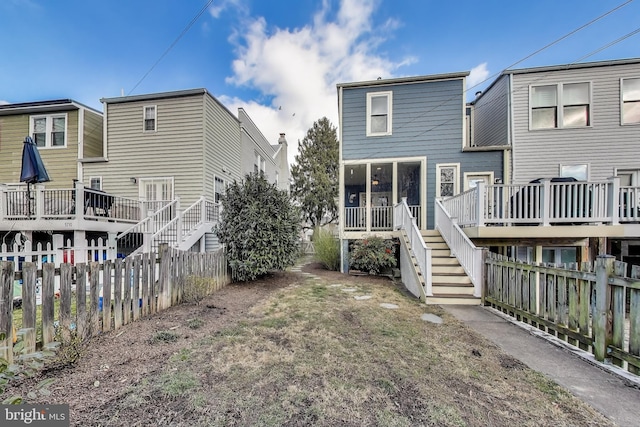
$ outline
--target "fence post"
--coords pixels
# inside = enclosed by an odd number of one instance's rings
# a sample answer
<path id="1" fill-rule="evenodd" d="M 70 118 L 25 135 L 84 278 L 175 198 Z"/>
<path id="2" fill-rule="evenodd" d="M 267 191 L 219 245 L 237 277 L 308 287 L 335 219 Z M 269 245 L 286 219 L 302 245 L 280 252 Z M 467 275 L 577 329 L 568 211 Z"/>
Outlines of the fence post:
<path id="1" fill-rule="evenodd" d="M 598 255 L 596 262 L 596 293 L 595 312 L 593 320 L 594 352 L 595 359 L 603 363 L 607 354 L 607 347 L 612 338 L 608 319 L 608 315 L 610 308 L 610 294 L 608 286 L 608 279 L 613 273 L 613 266 L 615 258 L 610 255 Z"/>
<path id="2" fill-rule="evenodd" d="M 0 333 L 5 333 L 5 339 L 0 341 L 0 357 L 6 359 L 10 364 L 13 363 L 13 300 L 14 268 L 14 263 L 11 261 L 0 261 Z"/>

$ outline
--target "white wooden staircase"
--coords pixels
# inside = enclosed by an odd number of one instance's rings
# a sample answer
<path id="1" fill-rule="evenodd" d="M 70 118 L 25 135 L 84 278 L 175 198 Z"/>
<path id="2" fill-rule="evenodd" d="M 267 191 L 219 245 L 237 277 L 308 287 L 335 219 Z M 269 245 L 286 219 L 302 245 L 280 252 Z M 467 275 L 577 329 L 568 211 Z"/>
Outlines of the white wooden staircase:
<path id="1" fill-rule="evenodd" d="M 478 305 L 482 302 L 480 298 L 474 296 L 474 286 L 471 280 L 468 276 L 456 257 L 452 255 L 449 247 L 443 238 L 437 230 L 422 230 L 421 234 L 426 244 L 431 250 L 431 262 L 432 296 L 426 296 L 426 304 L 447 304 Z"/>

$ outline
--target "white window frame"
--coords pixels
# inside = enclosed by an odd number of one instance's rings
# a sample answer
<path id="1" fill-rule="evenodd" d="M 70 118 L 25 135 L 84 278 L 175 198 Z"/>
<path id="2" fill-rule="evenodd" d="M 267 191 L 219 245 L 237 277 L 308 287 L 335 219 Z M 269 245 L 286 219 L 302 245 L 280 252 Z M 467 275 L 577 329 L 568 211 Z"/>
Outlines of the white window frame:
<path id="1" fill-rule="evenodd" d="M 102 190 L 102 176 L 93 176 L 89 177 L 89 187 L 92 189 Z M 97 188 L 94 188 L 93 185 L 94 180 L 97 181 L 98 185 Z"/>
<path id="2" fill-rule="evenodd" d="M 32 115 L 29 119 L 29 133 L 36 144 L 34 120 L 39 119 L 45 119 L 45 146 L 38 146 L 39 149 L 58 149 L 67 147 L 68 135 L 68 116 L 65 112 L 60 114 L 38 115 Z M 64 141 L 63 145 L 52 145 L 53 119 L 57 118 L 64 118 L 65 123 L 64 130 Z"/>
<path id="3" fill-rule="evenodd" d="M 147 177 L 138 179 L 139 189 L 139 194 L 140 200 L 146 201 L 150 200 L 147 197 L 146 188 L 148 184 L 158 185 L 167 184 L 170 191 L 170 195 L 167 200 L 159 199 L 156 197 L 155 201 L 172 201 L 175 196 L 175 192 L 174 177 Z"/>
<path id="4" fill-rule="evenodd" d="M 559 177 L 573 177 L 579 180 L 579 181 L 583 181 L 582 180 L 572 175 L 568 175 L 566 170 L 565 172 L 565 168 L 573 168 L 584 167 L 586 170 L 586 174 L 585 181 L 589 181 L 590 175 L 590 164 L 588 163 L 574 163 L 576 164 L 570 163 L 572 164 L 560 164 L 559 167 Z"/>
<path id="5" fill-rule="evenodd" d="M 460 163 L 444 163 L 440 164 L 436 164 L 436 198 L 440 198 L 444 196 L 441 195 L 441 170 L 450 168 L 454 169 L 453 196 L 459 194 L 460 190 Z"/>
<path id="6" fill-rule="evenodd" d="M 259 174 L 257 173 L 262 172 L 266 174 L 266 161 L 256 150 L 254 153 L 254 173 Z"/>
<path id="7" fill-rule="evenodd" d="M 640 169 L 636 169 L 632 168 L 628 169 L 624 168 L 617 168 L 614 170 L 614 174 L 616 177 L 620 177 L 620 175 L 624 175 L 629 176 L 630 181 L 630 186 L 636 187 L 640 186 Z M 620 186 L 628 186 L 621 183 Z"/>
<path id="8" fill-rule="evenodd" d="M 482 171 L 480 172 L 466 172 L 463 174 L 464 178 L 464 191 L 466 191 L 470 189 L 469 182 L 473 177 L 487 177 L 488 179 L 488 183 L 493 185 L 494 181 L 494 172 L 492 171 Z"/>
<path id="9" fill-rule="evenodd" d="M 640 125 L 640 121 L 630 122 L 625 122 L 624 117 L 624 105 L 627 103 L 636 103 L 640 105 L 640 95 L 636 98 L 625 100 L 624 85 L 625 80 L 636 80 L 640 81 L 640 77 L 630 77 L 628 78 L 620 78 L 620 116 L 621 124 L 626 126 L 631 125 Z"/>
<path id="10" fill-rule="evenodd" d="M 366 94 L 366 136 L 385 136 L 392 135 L 392 131 L 393 95 L 393 91 L 381 91 L 379 92 L 370 92 Z M 386 131 L 382 132 L 373 132 L 371 128 L 372 108 L 372 99 L 378 97 L 382 97 L 387 96 L 387 126 Z"/>
<path id="11" fill-rule="evenodd" d="M 567 82 L 547 84 L 529 85 L 529 131 L 535 131 L 557 129 L 578 129 L 591 127 L 593 122 L 593 85 L 591 81 L 579 81 L 575 82 Z M 585 105 L 579 104 L 572 105 L 564 103 L 564 89 L 566 85 L 587 84 L 588 86 L 587 120 L 587 125 L 576 125 L 572 126 L 564 124 L 564 111 L 566 107 Z M 533 107 L 533 89 L 539 87 L 544 87 L 547 86 L 555 86 L 556 90 L 556 101 L 555 106 Z M 533 111 L 538 108 L 555 108 L 555 127 L 534 127 L 533 118 Z"/>
<path id="12" fill-rule="evenodd" d="M 146 133 L 153 133 L 157 132 L 157 105 L 144 105 L 143 108 L 143 132 Z M 153 129 L 147 129 L 146 123 L 147 119 L 146 113 L 148 108 L 153 108 L 153 122 L 154 126 Z"/>
<path id="13" fill-rule="evenodd" d="M 217 176 L 214 176 L 214 203 L 220 203 L 220 199 L 223 194 L 225 194 L 226 185 L 226 181 L 220 176 L 215 175 Z M 217 183 L 219 182 L 221 186 L 219 192 L 218 190 Z"/>

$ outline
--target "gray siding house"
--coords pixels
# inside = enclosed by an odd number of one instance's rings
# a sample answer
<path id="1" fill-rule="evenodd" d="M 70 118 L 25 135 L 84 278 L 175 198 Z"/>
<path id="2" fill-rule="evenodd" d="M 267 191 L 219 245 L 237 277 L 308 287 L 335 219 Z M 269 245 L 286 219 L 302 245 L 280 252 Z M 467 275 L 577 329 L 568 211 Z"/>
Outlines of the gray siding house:
<path id="1" fill-rule="evenodd" d="M 407 204 L 420 230 L 434 230 L 434 200 L 455 196 L 483 182 L 488 185 L 503 178 L 503 147 L 471 147 L 468 142 L 465 97 L 465 83 L 468 72 L 338 84 L 340 175 L 340 235 L 343 251 L 343 271 L 348 271 L 348 242 L 369 235 L 393 236 L 393 206 L 406 198 Z"/>
<path id="2" fill-rule="evenodd" d="M 569 262 L 589 260 L 599 253 L 610 253 L 625 261 L 640 263 L 640 258 L 632 253 L 640 253 L 640 235 L 637 226 L 637 188 L 640 182 L 640 58 L 509 70 L 505 71 L 470 104 L 470 145 L 474 147 L 509 147 L 505 152 L 505 183 L 514 187 L 539 179 L 575 179 L 582 182 L 589 200 L 595 200 L 600 187 L 609 193 L 606 213 L 597 218 L 594 204 L 581 208 L 593 219 L 551 227 L 509 227 L 510 231 L 499 236 L 496 227 L 468 230 L 470 236 L 490 238 L 496 244 L 506 244 L 502 248 L 507 254 L 530 260 L 550 262 Z M 567 195 L 577 194 L 579 187 L 566 185 Z M 558 184 L 551 184 L 550 190 L 556 194 L 561 190 Z M 567 201 L 555 204 L 560 208 L 570 206 Z M 526 242 L 526 246 L 519 246 L 515 239 Z M 504 220 L 495 219 L 502 225 Z"/>

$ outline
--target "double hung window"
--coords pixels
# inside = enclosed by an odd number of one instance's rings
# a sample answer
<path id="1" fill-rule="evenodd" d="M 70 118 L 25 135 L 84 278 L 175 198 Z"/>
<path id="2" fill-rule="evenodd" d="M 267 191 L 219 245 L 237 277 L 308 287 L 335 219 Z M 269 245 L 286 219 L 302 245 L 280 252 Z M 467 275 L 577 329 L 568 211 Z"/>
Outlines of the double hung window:
<path id="1" fill-rule="evenodd" d="M 621 112 L 622 124 L 636 124 L 640 123 L 640 78 L 630 78 L 628 79 L 622 79 L 621 84 L 622 111 Z"/>
<path id="2" fill-rule="evenodd" d="M 590 83 L 567 83 L 563 84 L 532 86 L 530 90 L 530 129 L 570 128 L 591 126 L 591 96 Z"/>
<path id="3" fill-rule="evenodd" d="M 370 93 L 367 93 L 367 109 L 366 136 L 383 136 L 392 134 L 392 92 L 374 92 Z"/>
<path id="4" fill-rule="evenodd" d="M 61 114 L 59 115 L 32 116 L 30 122 L 30 133 L 36 145 L 43 148 L 64 147 L 66 146 L 66 140 L 67 130 L 66 128 L 67 118 L 66 114 Z"/>

